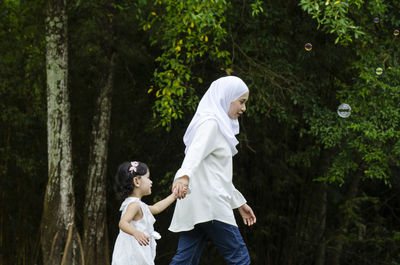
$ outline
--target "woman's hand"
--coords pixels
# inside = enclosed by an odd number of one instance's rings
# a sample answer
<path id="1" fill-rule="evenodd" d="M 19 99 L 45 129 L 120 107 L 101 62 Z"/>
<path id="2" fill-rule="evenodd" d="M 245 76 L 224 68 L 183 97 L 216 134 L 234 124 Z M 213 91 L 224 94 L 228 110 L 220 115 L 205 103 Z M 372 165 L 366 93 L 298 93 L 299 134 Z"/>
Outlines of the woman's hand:
<path id="1" fill-rule="evenodd" d="M 141 246 L 145 246 L 149 244 L 149 241 L 150 237 L 144 233 L 140 231 L 136 230 L 133 235 L 138 242 Z"/>
<path id="2" fill-rule="evenodd" d="M 172 190 L 176 198 L 181 199 L 185 198 L 186 195 L 188 190 L 189 178 L 187 175 L 184 175 L 176 180 L 173 185 Z"/>
<path id="3" fill-rule="evenodd" d="M 251 207 L 246 204 L 244 204 L 238 208 L 240 214 L 241 214 L 244 224 L 250 226 L 256 223 L 256 216 L 255 216 Z"/>

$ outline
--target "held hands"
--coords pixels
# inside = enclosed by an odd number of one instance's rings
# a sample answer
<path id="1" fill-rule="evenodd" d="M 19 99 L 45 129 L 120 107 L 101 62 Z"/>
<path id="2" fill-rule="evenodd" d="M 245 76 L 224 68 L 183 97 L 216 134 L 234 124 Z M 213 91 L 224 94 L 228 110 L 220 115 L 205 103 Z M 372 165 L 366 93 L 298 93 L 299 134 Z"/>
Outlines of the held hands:
<path id="1" fill-rule="evenodd" d="M 172 191 L 174 194 L 176 198 L 181 199 L 185 198 L 186 195 L 188 190 L 189 178 L 187 175 L 184 175 L 176 180 L 173 184 Z"/>
<path id="2" fill-rule="evenodd" d="M 244 224 L 250 226 L 256 223 L 256 216 L 255 216 L 251 207 L 246 204 L 244 204 L 238 208 L 240 214 L 241 214 Z"/>
<path id="3" fill-rule="evenodd" d="M 135 231 L 133 235 L 138 242 L 141 246 L 145 246 L 149 244 L 150 237 L 144 233 L 140 231 Z"/>

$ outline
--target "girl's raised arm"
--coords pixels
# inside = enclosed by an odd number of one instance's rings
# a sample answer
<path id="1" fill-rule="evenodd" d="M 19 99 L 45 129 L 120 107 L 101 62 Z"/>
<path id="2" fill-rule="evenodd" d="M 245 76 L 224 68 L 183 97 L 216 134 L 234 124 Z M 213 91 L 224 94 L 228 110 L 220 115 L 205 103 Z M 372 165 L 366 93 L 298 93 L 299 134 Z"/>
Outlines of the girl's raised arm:
<path id="1" fill-rule="evenodd" d="M 149 206 L 149 208 L 152 214 L 155 215 L 160 213 L 163 211 L 177 199 L 173 193 L 164 199 L 158 202 L 151 206 Z"/>

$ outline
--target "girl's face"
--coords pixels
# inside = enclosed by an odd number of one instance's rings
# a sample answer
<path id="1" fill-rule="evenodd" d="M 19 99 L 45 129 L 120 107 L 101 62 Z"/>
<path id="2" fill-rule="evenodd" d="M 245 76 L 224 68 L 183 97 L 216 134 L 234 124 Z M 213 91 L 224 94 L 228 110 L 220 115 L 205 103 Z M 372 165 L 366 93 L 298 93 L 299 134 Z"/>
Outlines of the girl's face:
<path id="1" fill-rule="evenodd" d="M 246 103 L 248 100 L 249 96 L 249 92 L 247 92 L 241 96 L 235 100 L 236 101 L 231 102 L 230 107 L 228 111 L 228 116 L 232 119 L 238 119 L 246 110 Z"/>
<path id="2" fill-rule="evenodd" d="M 152 182 L 150 179 L 150 173 L 148 169 L 147 173 L 139 178 L 138 179 L 138 183 L 139 185 L 138 187 L 141 191 L 143 196 L 144 195 L 150 195 L 151 193 Z"/>

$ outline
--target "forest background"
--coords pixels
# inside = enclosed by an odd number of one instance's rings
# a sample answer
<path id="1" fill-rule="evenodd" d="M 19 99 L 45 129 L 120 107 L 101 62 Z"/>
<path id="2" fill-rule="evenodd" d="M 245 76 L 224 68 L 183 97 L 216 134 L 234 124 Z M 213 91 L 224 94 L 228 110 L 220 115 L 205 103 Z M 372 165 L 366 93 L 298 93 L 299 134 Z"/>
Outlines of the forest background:
<path id="1" fill-rule="evenodd" d="M 239 154 L 234 157 L 234 183 L 246 198 L 257 216 L 257 225 L 247 228 L 236 218 L 254 264 L 284 265 L 400 264 L 400 133 L 399 129 L 400 67 L 400 1 L 365 0 L 325 1 L 311 0 L 252 0 L 185 0 L 128 1 L 124 0 L 1 0 L 0 5 L 0 207 L 0 264 L 109 264 L 118 226 L 120 202 L 113 191 L 113 179 L 118 165 L 123 161 L 140 160 L 150 165 L 154 193 L 143 200 L 149 204 L 169 194 L 174 174 L 180 166 L 184 154 L 183 135 L 199 100 L 214 79 L 227 75 L 238 75 L 248 84 L 250 95 L 247 114 L 240 118 Z M 172 207 L 156 217 L 155 229 L 164 236 L 158 243 L 156 264 L 168 264 L 177 249 L 177 235 L 167 231 L 173 211 Z M 199 264 L 225 264 L 212 244 L 207 244 Z M 351 105 L 351 115 L 345 119 L 338 115 L 337 108 L 342 102 Z"/>

